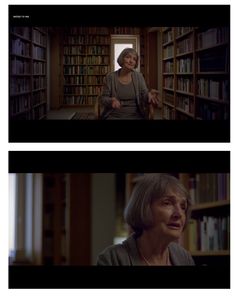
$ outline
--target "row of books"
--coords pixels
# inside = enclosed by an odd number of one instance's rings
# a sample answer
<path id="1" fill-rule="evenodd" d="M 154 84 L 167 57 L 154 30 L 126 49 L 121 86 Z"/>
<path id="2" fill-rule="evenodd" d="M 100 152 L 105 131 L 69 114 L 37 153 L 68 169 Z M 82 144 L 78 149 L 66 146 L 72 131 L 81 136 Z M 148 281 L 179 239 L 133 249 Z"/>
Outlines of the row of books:
<path id="1" fill-rule="evenodd" d="M 97 86 L 91 85 L 93 86 L 64 86 L 64 94 L 68 95 L 69 94 L 74 95 L 72 94 L 85 95 L 96 95 L 100 93 L 101 87 L 102 86 Z"/>
<path id="2" fill-rule="evenodd" d="M 230 198 L 230 175 L 227 173 L 198 173 L 193 176 L 190 177 L 189 182 L 189 188 L 192 201 L 193 204 L 195 204 L 214 201 L 227 200 Z"/>
<path id="3" fill-rule="evenodd" d="M 10 53 L 16 55 L 18 55 L 26 57 L 30 57 L 31 49 L 31 44 L 28 42 L 21 40 L 23 39 L 17 38 L 12 38 L 10 44 Z"/>
<path id="4" fill-rule="evenodd" d="M 31 37 L 31 31 L 30 29 L 32 28 L 28 27 L 14 27 L 10 26 L 9 31 L 10 29 L 10 33 L 18 35 L 24 38 L 29 40 Z"/>
<path id="5" fill-rule="evenodd" d="M 31 62 L 20 58 L 18 57 L 12 57 L 10 63 L 10 71 L 12 75 L 30 75 L 31 73 Z M 40 75 L 45 75 L 46 73 L 46 64 L 43 62 L 33 62 L 33 74 Z"/>
<path id="6" fill-rule="evenodd" d="M 181 77 L 177 77 L 177 90 L 181 91 L 188 92 L 192 93 L 193 91 L 193 80 L 188 78 Z"/>
<path id="7" fill-rule="evenodd" d="M 218 104 L 209 102 L 205 102 L 205 100 L 201 101 L 199 105 L 198 103 L 198 109 L 197 113 L 198 117 L 204 120 L 228 120 L 229 118 L 229 108 L 225 106 L 222 107 L 221 104 Z"/>
<path id="8" fill-rule="evenodd" d="M 227 27 L 220 27 L 216 28 L 211 28 L 205 31 L 198 34 L 197 37 L 198 49 L 215 46 L 219 44 L 228 42 L 229 40 L 229 28 Z"/>
<path id="9" fill-rule="evenodd" d="M 38 89 L 33 91 L 32 101 L 33 107 L 39 104 L 46 103 L 46 93 L 45 89 Z"/>
<path id="10" fill-rule="evenodd" d="M 72 66 L 64 65 L 64 74 L 68 74 L 77 75 L 77 74 L 82 75 L 104 75 L 109 71 L 109 67 L 107 66 L 101 65 L 103 66 L 92 66 L 90 65 L 86 66 L 80 65 Z"/>
<path id="11" fill-rule="evenodd" d="M 82 26 L 78 27 L 72 27 L 66 28 L 65 34 L 77 35 L 82 34 L 105 34 L 103 35 L 109 34 L 109 28 L 107 27 L 89 27 Z"/>
<path id="12" fill-rule="evenodd" d="M 44 76 L 41 76 L 37 77 L 33 77 L 33 89 L 38 89 L 47 87 L 46 86 L 46 78 Z"/>
<path id="13" fill-rule="evenodd" d="M 178 37 L 187 33 L 193 30 L 193 27 L 175 27 L 176 37 Z"/>
<path id="14" fill-rule="evenodd" d="M 33 119 L 41 119 L 45 117 L 46 111 L 46 103 L 44 102 L 45 103 L 41 103 L 41 104 L 34 107 L 33 110 Z"/>
<path id="15" fill-rule="evenodd" d="M 96 99 L 97 98 L 93 96 L 89 96 L 81 95 L 83 96 L 74 95 L 70 95 L 72 96 L 65 95 L 63 101 L 63 103 L 67 105 L 80 104 L 93 105 L 95 103 Z"/>
<path id="16" fill-rule="evenodd" d="M 169 46 L 168 46 L 164 48 L 163 49 L 163 59 L 173 58 L 174 54 L 174 47 L 175 46 L 171 45 Z"/>
<path id="17" fill-rule="evenodd" d="M 34 61 L 33 64 L 33 74 L 44 75 L 46 74 L 46 63 L 44 62 Z"/>
<path id="18" fill-rule="evenodd" d="M 173 31 L 172 30 L 168 30 L 170 31 L 163 32 L 163 38 L 162 36 L 163 40 L 163 44 L 170 42 L 173 40 Z"/>
<path id="19" fill-rule="evenodd" d="M 193 252 L 194 251 L 213 251 L 228 250 L 230 246 L 230 216 L 224 217 L 220 217 L 204 216 L 200 219 L 190 219 L 188 229 L 189 227 L 189 250 Z"/>
<path id="20" fill-rule="evenodd" d="M 64 55 L 63 59 L 64 65 L 76 65 L 80 64 L 85 65 L 91 65 L 96 64 L 100 65 L 105 64 L 109 64 L 109 56 L 99 56 L 101 55 L 95 56 L 94 55 L 88 56 L 70 56 Z"/>
<path id="21" fill-rule="evenodd" d="M 46 37 L 46 32 L 42 33 L 42 32 L 35 29 L 33 29 L 32 34 L 32 41 L 44 47 L 46 46 L 47 36 Z"/>
<path id="22" fill-rule="evenodd" d="M 45 48 L 40 47 L 36 46 L 33 46 L 33 58 L 36 59 L 45 60 L 46 58 L 46 52 Z"/>
<path id="23" fill-rule="evenodd" d="M 197 80 L 197 94 L 200 96 L 205 96 L 211 98 L 220 100 L 224 101 L 228 101 L 229 97 L 229 84 L 228 80 L 226 80 L 206 79 L 202 78 Z"/>
<path id="24" fill-rule="evenodd" d="M 30 103 L 29 104 L 31 96 L 28 94 L 24 95 L 21 95 L 17 97 L 10 98 L 9 110 L 11 115 L 12 115 L 23 112 L 28 111 Z"/>
<path id="25" fill-rule="evenodd" d="M 168 92 L 164 92 L 164 101 L 165 101 L 171 104 L 172 105 L 174 105 L 174 95 Z"/>
<path id="26" fill-rule="evenodd" d="M 138 27 L 125 27 L 115 26 L 111 28 L 111 32 L 109 33 L 114 34 L 128 34 L 135 35 L 140 34 L 140 28 Z"/>
<path id="27" fill-rule="evenodd" d="M 163 118 L 168 119 L 166 120 L 170 120 L 174 119 L 174 112 L 173 108 L 171 108 L 168 106 L 164 105 L 163 108 Z"/>
<path id="28" fill-rule="evenodd" d="M 11 76 L 10 81 L 10 95 L 13 95 L 24 92 L 29 92 L 31 89 L 31 79 L 28 77 L 20 77 L 12 78 Z"/>
<path id="29" fill-rule="evenodd" d="M 29 94 L 20 95 L 13 97 L 10 98 L 9 109 L 11 115 L 24 112 L 29 111 L 30 108 L 46 102 L 46 95 L 45 90 L 43 90 L 41 91 L 33 92 L 33 95 Z M 32 103 L 32 107 L 31 105 Z"/>
<path id="30" fill-rule="evenodd" d="M 65 46 L 63 47 L 63 51 L 64 55 L 79 55 L 84 54 L 85 56 L 86 52 L 86 47 L 80 45 L 78 46 Z"/>
<path id="31" fill-rule="evenodd" d="M 193 67 L 192 58 L 186 58 L 184 59 L 177 59 L 176 64 L 176 71 L 179 73 L 192 73 L 193 69 Z"/>
<path id="32" fill-rule="evenodd" d="M 85 34 L 87 35 L 64 35 L 64 45 L 70 44 L 69 45 L 73 44 L 82 45 L 89 45 L 106 44 L 110 44 L 110 38 L 109 36 L 99 35 L 89 35 Z"/>
<path id="33" fill-rule="evenodd" d="M 22 59 L 18 57 L 14 56 L 16 57 L 11 57 L 10 64 L 10 73 L 13 75 L 29 75 L 30 73 L 30 66 L 31 64 L 29 60 Z"/>
<path id="34" fill-rule="evenodd" d="M 181 41 L 177 42 L 176 47 L 176 55 L 190 52 L 193 50 L 193 40 L 192 36 L 189 38 L 187 38 Z"/>
<path id="35" fill-rule="evenodd" d="M 164 77 L 163 82 L 164 87 L 171 89 L 174 89 L 174 78 L 171 76 L 167 76 L 169 77 Z"/>
<path id="36" fill-rule="evenodd" d="M 25 42 L 20 39 L 12 39 L 11 42 L 10 54 L 18 55 L 22 56 L 26 58 L 32 58 L 30 57 L 31 49 L 31 44 L 27 42 Z M 33 45 L 32 51 L 34 60 L 35 59 L 40 59 L 45 60 L 46 57 L 46 53 L 45 48 Z"/>
<path id="37" fill-rule="evenodd" d="M 194 111 L 194 102 L 192 97 L 187 96 L 183 96 L 177 95 L 176 98 L 176 106 L 188 113 L 193 113 Z"/>
<path id="38" fill-rule="evenodd" d="M 170 61 L 166 61 L 163 66 L 163 72 L 165 73 L 169 73 L 173 74 L 174 70 L 174 62 Z"/>
<path id="39" fill-rule="evenodd" d="M 103 83 L 103 76 L 73 76 L 69 75 L 71 76 L 64 76 L 64 84 L 75 85 L 80 85 L 95 84 L 102 85 Z"/>

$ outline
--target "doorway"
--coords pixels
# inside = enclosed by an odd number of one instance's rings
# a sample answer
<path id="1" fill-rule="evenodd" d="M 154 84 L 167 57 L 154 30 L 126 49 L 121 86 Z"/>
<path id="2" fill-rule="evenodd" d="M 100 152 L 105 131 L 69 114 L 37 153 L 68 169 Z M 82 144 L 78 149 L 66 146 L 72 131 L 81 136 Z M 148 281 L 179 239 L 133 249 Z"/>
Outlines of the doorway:
<path id="1" fill-rule="evenodd" d="M 129 47 L 129 48 L 133 48 L 137 51 L 138 55 L 140 55 L 140 51 L 139 36 L 137 35 L 111 35 L 111 71 L 115 71 L 119 69 L 120 67 L 117 62 L 117 59 L 119 55 L 123 49 Z M 138 64 L 137 70 L 139 71 L 139 66 Z"/>

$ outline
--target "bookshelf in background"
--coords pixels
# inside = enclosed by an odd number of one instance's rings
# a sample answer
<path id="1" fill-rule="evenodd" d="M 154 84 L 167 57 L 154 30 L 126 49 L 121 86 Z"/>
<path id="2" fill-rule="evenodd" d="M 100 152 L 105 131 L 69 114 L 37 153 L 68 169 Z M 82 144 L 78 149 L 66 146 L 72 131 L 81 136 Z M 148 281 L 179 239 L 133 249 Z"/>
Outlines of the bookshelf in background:
<path id="1" fill-rule="evenodd" d="M 197 264 L 229 263 L 230 249 L 230 175 L 227 173 L 197 173 L 195 174 L 180 174 L 179 176 L 184 185 L 188 188 L 192 199 L 191 218 L 185 232 L 184 244 L 185 248 L 189 250 L 194 258 Z"/>
<path id="2" fill-rule="evenodd" d="M 96 103 L 97 97 L 100 93 L 103 83 L 104 76 L 110 71 L 110 35 L 109 28 L 105 27 L 69 27 L 64 29 L 63 42 L 63 99 L 62 106 L 83 107 L 93 107 Z"/>
<path id="3" fill-rule="evenodd" d="M 90 265 L 91 259 L 91 188 L 91 179 L 90 174 L 62 173 L 45 173 L 43 176 L 43 217 L 42 236 L 43 240 L 42 257 L 42 261 L 43 265 Z"/>
<path id="4" fill-rule="evenodd" d="M 218 28 L 213 28 L 205 29 L 197 28 L 195 33 L 196 39 L 196 49 L 195 53 L 196 59 L 195 58 L 196 66 L 196 110 L 195 114 L 196 118 L 210 120 L 225 120 L 229 119 L 229 81 L 230 77 L 229 70 L 229 63 L 230 59 L 229 48 L 230 50 L 229 41 L 229 32 L 228 28 L 220 27 Z"/>
<path id="5" fill-rule="evenodd" d="M 43 27 L 10 27 L 10 34 L 9 43 L 10 51 L 9 64 L 10 79 L 9 83 L 10 87 L 9 110 L 9 115 L 11 119 L 41 119 L 45 117 L 47 106 L 47 77 L 46 73 L 47 65 L 47 29 Z"/>
<path id="6" fill-rule="evenodd" d="M 172 27 L 163 27 L 162 30 L 162 76 L 163 74 L 162 82 L 163 110 L 162 108 L 163 114 L 163 119 L 175 119 L 175 90 L 174 92 L 175 86 L 175 67 L 174 50 L 175 52 L 174 45 L 174 32 Z"/>
<path id="7" fill-rule="evenodd" d="M 162 27 L 162 73 L 163 119 L 189 119 L 212 120 L 225 120 L 229 119 L 229 31 L 228 27 L 207 28 L 193 27 Z"/>
<path id="8" fill-rule="evenodd" d="M 67 240 L 66 236 L 68 236 L 66 227 L 67 211 L 66 186 L 65 174 L 44 174 L 43 181 L 43 229 L 42 233 L 43 237 L 43 250 L 42 255 L 43 261 L 43 265 L 62 265 L 67 263 L 68 261 L 66 245 Z"/>

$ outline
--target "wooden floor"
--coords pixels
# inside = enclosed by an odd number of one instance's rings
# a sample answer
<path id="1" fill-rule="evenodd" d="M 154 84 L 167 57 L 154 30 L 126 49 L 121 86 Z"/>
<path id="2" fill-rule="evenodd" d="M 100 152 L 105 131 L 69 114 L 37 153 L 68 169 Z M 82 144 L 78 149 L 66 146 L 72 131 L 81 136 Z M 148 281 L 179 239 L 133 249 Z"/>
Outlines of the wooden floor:
<path id="1" fill-rule="evenodd" d="M 69 120 L 73 119 L 76 115 L 77 112 L 73 110 L 61 109 L 59 110 L 53 110 L 48 112 L 46 118 L 46 119 L 51 120 Z"/>
<path id="2" fill-rule="evenodd" d="M 63 108 L 56 110 L 52 110 L 47 113 L 46 119 L 51 120 L 68 120 L 77 119 L 75 120 L 83 119 L 92 120 L 96 119 L 95 113 L 90 109 L 89 108 L 87 109 L 83 108 L 81 113 L 81 109 L 77 108 Z M 154 119 L 158 120 L 162 119 L 162 111 L 161 109 L 157 109 L 155 112 Z"/>

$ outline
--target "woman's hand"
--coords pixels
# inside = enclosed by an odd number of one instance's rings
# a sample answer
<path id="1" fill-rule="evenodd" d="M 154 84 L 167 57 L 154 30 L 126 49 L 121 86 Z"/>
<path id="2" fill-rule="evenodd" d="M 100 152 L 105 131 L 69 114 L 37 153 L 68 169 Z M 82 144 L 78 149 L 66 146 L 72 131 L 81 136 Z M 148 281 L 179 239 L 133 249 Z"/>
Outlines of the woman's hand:
<path id="1" fill-rule="evenodd" d="M 159 92 L 155 89 L 151 89 L 149 93 L 148 94 L 148 103 L 151 104 L 158 106 L 160 102 L 159 97 Z"/>
<path id="2" fill-rule="evenodd" d="M 120 109 L 121 105 L 119 100 L 118 100 L 114 97 L 111 98 L 112 102 L 111 104 L 113 109 Z"/>

